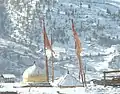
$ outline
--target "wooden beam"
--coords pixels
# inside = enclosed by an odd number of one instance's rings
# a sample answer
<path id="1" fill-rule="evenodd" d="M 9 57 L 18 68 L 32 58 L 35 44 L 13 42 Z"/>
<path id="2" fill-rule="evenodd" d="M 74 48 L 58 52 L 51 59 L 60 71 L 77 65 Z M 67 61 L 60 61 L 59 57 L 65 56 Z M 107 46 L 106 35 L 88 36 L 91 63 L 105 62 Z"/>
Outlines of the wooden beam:
<path id="1" fill-rule="evenodd" d="M 102 73 L 113 73 L 120 72 L 120 70 L 117 70 L 113 71 L 105 71 Z"/>
<path id="2" fill-rule="evenodd" d="M 118 76 L 105 76 L 109 78 L 114 78 L 115 77 L 120 78 L 120 75 L 116 75 Z"/>

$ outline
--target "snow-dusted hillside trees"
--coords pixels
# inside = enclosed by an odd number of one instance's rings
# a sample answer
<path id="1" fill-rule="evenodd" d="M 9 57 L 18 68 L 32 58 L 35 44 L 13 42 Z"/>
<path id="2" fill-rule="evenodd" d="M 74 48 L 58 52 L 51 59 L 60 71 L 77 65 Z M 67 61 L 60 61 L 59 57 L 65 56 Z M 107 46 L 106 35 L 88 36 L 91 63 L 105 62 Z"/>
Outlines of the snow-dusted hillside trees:
<path id="1" fill-rule="evenodd" d="M 62 76 L 66 72 L 65 69 L 69 69 L 72 73 L 74 68 L 76 69 L 73 74 L 78 77 L 78 64 L 75 58 L 74 54 L 74 41 L 71 28 L 71 19 L 74 19 L 75 27 L 79 35 L 82 45 L 83 50 L 82 54 L 82 58 L 85 68 L 86 73 L 88 73 L 87 78 L 90 79 L 95 78 L 101 71 L 110 69 L 119 68 L 118 63 L 119 51 L 120 37 L 119 39 L 120 27 L 120 12 L 119 7 L 120 3 L 118 1 L 104 0 L 58 0 L 60 1 L 54 0 L 3 0 L 5 3 L 0 2 L 0 54 L 1 52 L 0 60 L 0 64 L 2 71 L 0 72 L 6 72 L 15 73 L 20 76 L 25 68 L 32 64 L 35 59 L 39 63 L 44 61 L 43 53 L 41 49 L 43 48 L 42 24 L 42 19 L 45 18 L 46 28 L 47 33 L 49 38 L 53 35 L 53 46 L 63 47 L 66 49 L 67 55 L 69 55 L 70 60 L 62 61 L 55 63 L 56 69 L 56 75 L 60 69 L 62 72 Z M 75 68 L 71 67 L 69 66 L 74 66 Z M 93 74 L 91 78 L 92 72 Z"/>

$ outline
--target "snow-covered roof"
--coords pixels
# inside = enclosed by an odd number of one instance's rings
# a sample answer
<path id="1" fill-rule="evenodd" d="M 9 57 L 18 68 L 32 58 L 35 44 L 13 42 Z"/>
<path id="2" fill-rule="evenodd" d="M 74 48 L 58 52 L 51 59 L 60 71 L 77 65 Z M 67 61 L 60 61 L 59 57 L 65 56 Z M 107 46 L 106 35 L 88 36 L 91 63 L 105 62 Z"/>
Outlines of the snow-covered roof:
<path id="1" fill-rule="evenodd" d="M 14 74 L 2 74 L 1 76 L 4 78 L 16 78 Z"/>
<path id="2" fill-rule="evenodd" d="M 83 84 L 75 78 L 75 77 L 70 74 L 66 74 L 62 79 L 61 77 L 61 80 L 58 84 L 58 86 L 69 86 L 67 87 L 72 86 L 81 86 Z"/>

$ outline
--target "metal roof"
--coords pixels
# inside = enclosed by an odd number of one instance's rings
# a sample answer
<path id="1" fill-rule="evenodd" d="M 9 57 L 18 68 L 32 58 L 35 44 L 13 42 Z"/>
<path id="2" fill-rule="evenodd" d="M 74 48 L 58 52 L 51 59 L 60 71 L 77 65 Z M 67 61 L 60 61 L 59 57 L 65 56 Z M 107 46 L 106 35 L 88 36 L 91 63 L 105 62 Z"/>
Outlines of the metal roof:
<path id="1" fill-rule="evenodd" d="M 75 78 L 75 77 L 70 74 L 66 74 L 61 80 L 58 84 L 58 86 L 81 86 L 83 84 Z"/>

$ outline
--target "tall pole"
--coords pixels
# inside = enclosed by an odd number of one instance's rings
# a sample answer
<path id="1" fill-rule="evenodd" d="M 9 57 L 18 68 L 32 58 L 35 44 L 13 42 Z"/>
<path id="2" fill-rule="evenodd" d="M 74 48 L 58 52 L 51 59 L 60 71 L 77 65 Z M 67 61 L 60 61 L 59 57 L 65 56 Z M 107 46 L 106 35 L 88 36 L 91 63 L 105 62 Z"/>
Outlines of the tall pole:
<path id="1" fill-rule="evenodd" d="M 46 54 L 45 41 L 46 41 L 45 38 L 45 33 L 44 36 L 44 45 L 45 57 L 46 69 L 46 74 L 47 80 L 49 83 L 49 78 L 48 65 L 48 59 Z M 43 19 L 43 23 L 44 33 L 46 32 L 45 29 L 45 23 Z"/>
<path id="2" fill-rule="evenodd" d="M 81 57 L 82 56 L 78 55 L 79 65 L 80 70 L 80 74 L 78 75 L 81 75 L 81 79 L 83 84 L 84 87 L 85 85 L 84 86 L 85 78 L 85 77 L 82 64 Z"/>
<path id="3" fill-rule="evenodd" d="M 45 56 L 46 58 L 45 57 L 46 61 L 45 59 L 46 63 L 46 72 L 47 82 L 49 82 L 49 78 L 48 67 L 48 60 L 47 56 Z"/>
<path id="4" fill-rule="evenodd" d="M 84 86 L 88 85 L 86 83 L 86 78 L 84 69 L 82 64 L 81 55 L 80 56 L 79 59 L 80 57 L 79 62 L 80 62 L 82 71 L 83 79 Z"/>
<path id="5" fill-rule="evenodd" d="M 51 52 L 52 58 L 52 82 L 54 82 L 54 65 L 53 56 L 53 52 Z M 51 32 L 51 46 L 52 48 L 53 41 L 52 37 L 53 38 L 52 33 Z"/>
<path id="6" fill-rule="evenodd" d="M 82 63 L 80 54 L 82 50 L 81 44 L 78 36 L 76 31 L 75 30 L 73 20 L 72 21 L 72 29 L 75 41 L 75 45 L 76 53 L 79 63 L 79 78 L 81 75 L 81 78 L 82 82 L 84 88 L 85 85 L 85 75 Z"/>

